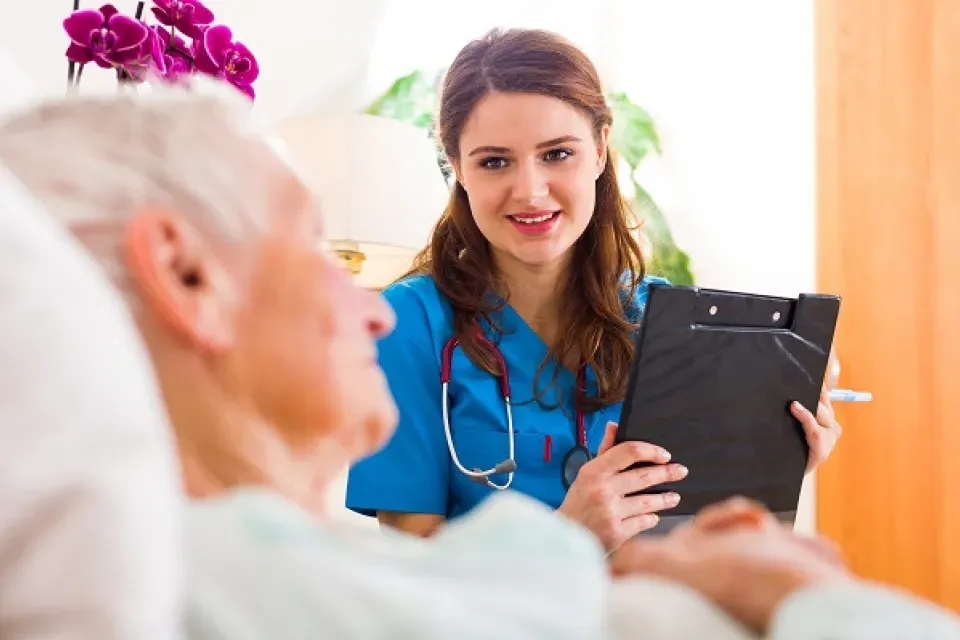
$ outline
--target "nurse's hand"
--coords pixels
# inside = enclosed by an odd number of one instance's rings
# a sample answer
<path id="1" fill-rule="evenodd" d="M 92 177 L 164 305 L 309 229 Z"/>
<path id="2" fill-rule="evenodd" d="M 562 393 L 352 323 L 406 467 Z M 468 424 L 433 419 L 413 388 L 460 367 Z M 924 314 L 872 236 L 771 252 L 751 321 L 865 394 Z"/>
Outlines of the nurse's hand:
<path id="1" fill-rule="evenodd" d="M 797 402 L 792 403 L 791 412 L 803 427 L 810 450 L 806 472 L 809 473 L 827 459 L 835 447 L 843 431 L 841 425 L 837 422 L 829 397 L 829 389 L 825 383 L 822 390 L 818 406 L 815 414 Z"/>
<path id="2" fill-rule="evenodd" d="M 675 507 L 680 502 L 680 495 L 673 493 L 629 495 L 658 485 L 679 480 L 687 476 L 687 469 L 681 465 L 668 463 L 671 455 L 660 447 L 644 442 L 625 442 L 614 446 L 617 424 L 608 423 L 604 439 L 597 456 L 582 467 L 558 512 L 581 524 L 593 532 L 608 551 L 614 551 L 626 541 L 640 533 L 655 526 L 659 520 L 657 512 Z M 656 464 L 644 468 L 627 470 L 632 465 L 638 462 L 651 462 Z"/>

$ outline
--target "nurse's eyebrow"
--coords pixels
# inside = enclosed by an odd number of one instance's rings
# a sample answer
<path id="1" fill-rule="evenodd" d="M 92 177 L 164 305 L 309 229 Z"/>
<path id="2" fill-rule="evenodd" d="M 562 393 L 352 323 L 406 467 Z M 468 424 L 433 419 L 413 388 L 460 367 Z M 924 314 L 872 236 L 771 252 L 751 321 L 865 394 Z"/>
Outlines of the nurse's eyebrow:
<path id="1" fill-rule="evenodd" d="M 563 144 L 576 143 L 582 142 L 581 138 L 571 135 L 566 135 L 543 142 L 537 145 L 537 148 L 544 148 L 551 147 Z"/>
<path id="2" fill-rule="evenodd" d="M 582 142 L 581 138 L 571 135 L 567 135 L 556 138 L 537 144 L 538 149 L 553 147 L 561 144 L 578 143 Z M 508 147 L 487 146 L 480 146 L 469 152 L 468 156 L 472 156 L 484 153 L 507 154 L 511 151 Z"/>

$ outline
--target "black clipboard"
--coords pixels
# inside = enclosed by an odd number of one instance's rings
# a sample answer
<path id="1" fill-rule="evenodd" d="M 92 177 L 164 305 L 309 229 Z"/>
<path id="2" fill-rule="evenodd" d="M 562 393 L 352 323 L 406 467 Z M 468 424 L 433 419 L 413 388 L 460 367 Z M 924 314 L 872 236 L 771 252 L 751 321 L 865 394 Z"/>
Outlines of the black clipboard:
<path id="1" fill-rule="evenodd" d="M 636 344 L 636 352 L 617 434 L 617 442 L 640 440 L 660 445 L 672 453 L 672 461 L 686 465 L 690 475 L 678 482 L 655 486 L 641 493 L 679 492 L 681 499 L 679 506 L 660 513 L 660 523 L 648 533 L 665 533 L 707 505 L 737 495 L 763 502 L 782 522 L 794 523 L 809 450 L 802 427 L 789 411 L 789 402 L 796 400 L 816 411 L 839 316 L 840 296 L 804 294 L 795 299 L 699 288 L 652 284 Z"/>

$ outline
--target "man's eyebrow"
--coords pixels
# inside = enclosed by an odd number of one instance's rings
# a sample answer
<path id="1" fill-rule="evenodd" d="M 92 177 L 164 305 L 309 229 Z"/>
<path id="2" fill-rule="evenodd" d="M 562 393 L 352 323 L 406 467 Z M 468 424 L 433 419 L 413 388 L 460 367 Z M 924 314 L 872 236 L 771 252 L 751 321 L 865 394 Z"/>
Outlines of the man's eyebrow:
<path id="1" fill-rule="evenodd" d="M 551 147 L 567 143 L 578 143 L 583 142 L 581 138 L 571 135 L 566 135 L 548 140 L 537 144 L 537 148 L 540 149 Z M 475 148 L 468 153 L 468 156 L 472 156 L 485 153 L 494 154 L 507 154 L 511 151 L 508 147 L 492 146 L 481 146 Z"/>

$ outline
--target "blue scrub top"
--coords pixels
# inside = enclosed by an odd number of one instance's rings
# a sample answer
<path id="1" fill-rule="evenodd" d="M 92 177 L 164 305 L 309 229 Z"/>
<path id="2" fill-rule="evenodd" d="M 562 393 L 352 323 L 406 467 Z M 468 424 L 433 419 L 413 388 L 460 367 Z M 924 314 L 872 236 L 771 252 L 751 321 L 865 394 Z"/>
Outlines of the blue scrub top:
<path id="1" fill-rule="evenodd" d="M 397 318 L 395 330 L 379 342 L 379 360 L 399 409 L 399 428 L 382 450 L 356 463 L 349 471 L 345 506 L 358 513 L 372 517 L 378 510 L 443 515 L 450 519 L 463 515 L 496 491 L 462 474 L 452 462 L 444 432 L 440 372 L 442 349 L 453 333 L 451 305 L 437 289 L 432 276 L 414 276 L 388 287 L 383 294 L 394 310 Z M 516 470 L 511 488 L 557 509 L 565 497 L 560 468 L 564 456 L 577 443 L 573 399 L 576 375 L 562 366 L 556 384 L 549 385 L 554 370 L 548 365 L 541 374 L 539 384 L 546 409 L 533 399 L 533 380 L 549 348 L 525 321 L 507 304 L 498 318 L 505 332 L 496 339 L 509 371 L 513 407 Z M 505 406 L 495 377 L 477 368 L 458 347 L 453 354 L 449 392 L 449 411 L 452 436 L 461 464 L 468 469 L 489 469 L 507 458 L 509 445 Z M 585 415 L 588 448 L 595 454 L 602 441 L 607 421 L 619 421 L 622 402 Z M 635 301 L 625 306 L 629 319 L 639 321 L 652 283 L 667 283 L 661 278 L 647 277 L 638 289 Z M 587 394 L 595 393 L 595 375 L 587 368 Z M 505 483 L 506 474 L 490 478 L 497 484 Z"/>

